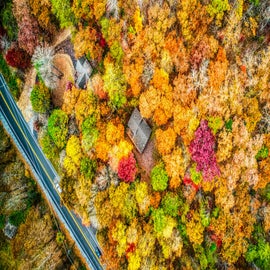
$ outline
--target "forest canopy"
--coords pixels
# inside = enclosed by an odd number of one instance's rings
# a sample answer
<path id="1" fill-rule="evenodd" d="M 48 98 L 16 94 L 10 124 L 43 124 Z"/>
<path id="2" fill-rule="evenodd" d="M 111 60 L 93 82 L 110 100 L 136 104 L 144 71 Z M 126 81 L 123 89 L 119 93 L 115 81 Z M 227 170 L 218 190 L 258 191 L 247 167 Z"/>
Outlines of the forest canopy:
<path id="1" fill-rule="evenodd" d="M 7 4 L 1 6 L 1 69 L 15 97 L 19 98 L 22 88 L 26 83 L 23 75 L 35 68 L 37 74 L 31 95 L 32 109 L 41 117 L 38 123 L 38 138 L 45 154 L 53 163 L 61 176 L 62 200 L 83 218 L 83 223 L 97 227 L 97 235 L 102 251 L 101 259 L 108 269 L 246 269 L 252 268 L 269 269 L 270 263 L 270 156 L 270 10 L 268 0 L 212 0 L 208 1 L 192 0 L 173 1 L 129 0 L 85 0 L 63 1 L 9 0 Z M 139 109 L 140 113 L 152 130 L 150 139 L 143 153 L 139 153 L 131 140 L 128 125 L 129 118 L 135 108 Z M 91 68 L 90 78 L 81 89 L 77 83 L 76 60 L 81 57 L 87 60 Z M 56 57 L 64 53 L 74 66 L 69 75 L 56 72 Z M 43 65 L 33 67 L 29 61 L 32 56 L 33 65 L 37 51 L 43 51 L 39 56 Z M 68 32 L 68 37 L 58 45 L 55 40 Z"/>

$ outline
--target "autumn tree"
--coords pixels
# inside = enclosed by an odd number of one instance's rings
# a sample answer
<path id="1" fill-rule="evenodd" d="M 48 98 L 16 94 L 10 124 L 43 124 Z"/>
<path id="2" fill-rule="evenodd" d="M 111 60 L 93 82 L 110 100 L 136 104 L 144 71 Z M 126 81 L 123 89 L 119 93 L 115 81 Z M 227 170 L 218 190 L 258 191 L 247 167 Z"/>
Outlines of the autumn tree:
<path id="1" fill-rule="evenodd" d="M 64 93 L 63 101 L 62 110 L 69 115 L 71 115 L 75 114 L 75 106 L 77 101 L 80 94 L 80 90 L 73 85 L 72 85 L 71 89 L 67 89 Z"/>
<path id="2" fill-rule="evenodd" d="M 197 163 L 197 170 L 202 172 L 205 180 L 212 180 L 216 176 L 220 176 L 220 170 L 219 170 L 214 151 L 214 147 L 215 139 L 208 125 L 206 120 L 202 120 L 199 127 L 195 133 L 195 137 L 189 146 L 189 150 L 191 154 L 192 159 Z"/>
<path id="3" fill-rule="evenodd" d="M 66 145 L 66 140 L 68 133 L 68 117 L 62 110 L 58 109 L 57 109 L 53 111 L 48 120 L 48 133 L 58 148 L 61 149 Z"/>
<path id="4" fill-rule="evenodd" d="M 150 82 L 151 85 L 147 91 L 141 94 L 139 102 L 140 111 L 143 117 L 148 118 L 153 117 L 153 119 L 157 125 L 165 125 L 172 116 L 173 110 L 173 100 L 172 87 L 169 83 L 169 74 L 161 69 L 155 69 L 155 71 L 152 79 Z"/>
<path id="5" fill-rule="evenodd" d="M 59 156 L 59 150 L 57 146 L 48 133 L 49 132 L 45 132 L 41 138 L 40 137 L 40 141 L 39 141 L 43 151 L 47 157 L 47 158 L 51 160 L 51 161 L 57 159 Z"/>
<path id="6" fill-rule="evenodd" d="M 84 0 L 82 1 L 74 1 L 72 5 L 72 10 L 76 19 L 78 20 L 82 20 L 89 21 L 94 20 L 98 21 L 105 12 L 106 3 L 107 2 L 103 0 L 96 3 L 95 1 L 91 0 Z"/>
<path id="7" fill-rule="evenodd" d="M 75 108 L 75 115 L 79 125 L 79 127 L 81 126 L 83 121 L 89 116 L 91 116 L 94 112 L 97 113 L 99 112 L 96 109 L 96 99 L 93 94 L 91 90 L 87 90 L 85 91 L 80 91 L 79 96 L 76 103 Z"/>
<path id="8" fill-rule="evenodd" d="M 119 143 L 115 145 L 110 149 L 108 154 L 109 158 L 109 163 L 112 169 L 116 172 L 117 172 L 120 160 L 125 157 L 126 158 L 127 158 L 133 149 L 133 145 L 128 141 L 124 139 L 121 139 Z"/>
<path id="9" fill-rule="evenodd" d="M 164 162 L 166 171 L 168 175 L 170 178 L 169 184 L 170 188 L 174 189 L 179 187 L 183 178 L 184 178 L 186 164 L 187 162 L 180 147 L 176 147 L 171 153 L 163 156 L 162 158 Z"/>
<path id="10" fill-rule="evenodd" d="M 82 142 L 81 142 L 83 150 L 86 152 L 90 151 L 95 145 L 97 141 L 99 136 L 99 132 L 97 128 L 96 127 L 96 115 L 94 114 L 90 115 L 83 121 L 81 128 L 82 132 Z"/>
<path id="11" fill-rule="evenodd" d="M 29 0 L 29 4 L 31 8 L 31 12 L 37 19 L 40 27 L 45 30 L 51 34 L 55 33 L 56 31 L 56 27 L 53 23 L 53 22 L 55 18 L 52 13 L 52 6 L 50 1 L 42 0 L 43 1 L 33 0 Z"/>
<path id="12" fill-rule="evenodd" d="M 15 257 L 20 263 L 23 268 L 34 268 L 43 266 L 48 268 L 55 267 L 63 267 L 62 261 L 58 259 L 62 256 L 62 251 L 60 247 L 55 240 L 55 233 L 53 230 L 53 221 L 48 213 L 42 214 L 38 208 L 32 209 L 27 218 L 25 224 L 21 225 L 15 238 L 12 245 L 12 249 Z M 38 241 L 40 245 L 35 245 L 36 241 Z M 48 254 L 52 254 L 49 257 Z M 37 261 L 37 255 L 39 258 Z"/>
<path id="13" fill-rule="evenodd" d="M 162 163 L 160 163 L 153 168 L 151 172 L 151 183 L 154 191 L 162 191 L 166 189 L 169 178 L 167 174 L 167 173 L 164 168 L 164 164 Z"/>
<path id="14" fill-rule="evenodd" d="M 212 0 L 210 4 L 209 4 L 207 8 L 207 12 L 208 12 L 210 16 L 216 19 L 216 24 L 220 26 L 225 12 L 229 10 L 230 10 L 230 6 L 228 1 L 226 0 Z"/>
<path id="15" fill-rule="evenodd" d="M 131 182 L 133 182 L 135 179 L 137 169 L 136 166 L 136 161 L 132 152 L 128 157 L 124 157 L 119 161 L 118 170 L 118 175 L 120 179 L 128 183 Z"/>
<path id="16" fill-rule="evenodd" d="M 50 93 L 50 89 L 45 86 L 43 82 L 40 82 L 34 86 L 31 92 L 30 99 L 32 106 L 33 110 L 40 113 L 45 113 L 50 109 L 51 97 Z"/>
<path id="17" fill-rule="evenodd" d="M 209 65 L 208 73 L 209 77 L 209 87 L 212 88 L 213 91 L 218 91 L 219 89 L 222 85 L 225 80 L 229 62 L 228 61 L 226 57 L 226 52 L 224 48 L 220 47 L 218 50 L 216 58 L 216 61 L 211 61 Z M 217 74 L 218 71 L 218 76 Z"/>
<path id="18" fill-rule="evenodd" d="M 173 128 L 169 128 L 163 131 L 162 129 L 158 129 L 155 134 L 156 136 L 156 145 L 158 150 L 161 155 L 165 155 L 170 154 L 173 149 L 175 146 L 176 136 L 177 136 Z"/>
<path id="19" fill-rule="evenodd" d="M 108 93 L 110 104 L 114 109 L 118 109 L 124 106 L 126 102 L 126 98 L 125 94 L 126 90 L 126 80 L 121 68 L 121 67 L 116 64 L 114 64 L 107 59 L 105 62 L 105 73 L 103 77 L 104 83 L 104 89 L 106 93 Z"/>
<path id="20" fill-rule="evenodd" d="M 9 65 L 16 68 L 25 69 L 29 67 L 30 63 L 30 57 L 24 50 L 17 47 L 13 47 L 8 50 L 6 54 L 6 60 L 8 64 Z"/>
<path id="21" fill-rule="evenodd" d="M 82 158 L 80 164 L 80 172 L 87 178 L 91 180 L 94 178 L 97 167 L 97 163 L 96 161 L 86 157 L 84 158 Z"/>
<path id="22" fill-rule="evenodd" d="M 13 11 L 15 16 L 18 23 L 19 30 L 18 33 L 18 41 L 19 47 L 23 49 L 31 56 L 34 52 L 35 48 L 39 45 L 39 37 L 41 34 L 38 24 L 36 19 L 32 16 L 30 7 L 28 1 L 24 0 L 22 1 L 14 0 L 13 3 Z"/>
<path id="23" fill-rule="evenodd" d="M 201 37 L 201 36 L 205 34 L 209 25 L 211 21 L 211 18 L 207 15 L 207 11 L 206 6 L 202 5 L 200 1 L 194 0 L 193 1 L 185 0 L 178 4 L 179 6 L 178 10 L 177 11 L 177 17 L 180 23 L 181 27 L 182 34 L 184 38 L 188 43 L 189 45 L 194 39 L 198 41 Z"/>
<path id="24" fill-rule="evenodd" d="M 84 28 L 82 25 L 79 25 L 79 29 L 78 30 L 74 36 L 73 41 L 75 53 L 76 57 L 78 58 L 84 55 L 88 55 L 90 58 L 99 62 L 100 62 L 102 58 L 103 50 L 101 46 L 99 46 L 99 38 L 97 30 L 93 27 L 88 26 Z"/>
<path id="25" fill-rule="evenodd" d="M 52 0 L 51 3 L 52 7 L 52 11 L 53 13 L 59 21 L 60 23 L 60 27 L 63 28 L 70 26 L 72 26 L 76 21 L 74 15 L 73 11 L 72 13 L 71 5 L 70 1 L 66 0 L 62 1 L 63 0 Z"/>
<path id="26" fill-rule="evenodd" d="M 80 145 L 80 141 L 79 138 L 73 135 L 68 139 L 66 147 L 66 155 L 70 157 L 75 164 L 76 166 L 80 166 L 81 161 L 82 157 L 82 153 Z"/>

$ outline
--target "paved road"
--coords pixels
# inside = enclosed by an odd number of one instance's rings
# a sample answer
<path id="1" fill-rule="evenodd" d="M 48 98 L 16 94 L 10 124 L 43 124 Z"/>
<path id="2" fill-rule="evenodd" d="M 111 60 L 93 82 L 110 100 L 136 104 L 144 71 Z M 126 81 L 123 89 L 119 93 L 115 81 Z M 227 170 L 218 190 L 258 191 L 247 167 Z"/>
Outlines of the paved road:
<path id="1" fill-rule="evenodd" d="M 65 226 L 70 233 L 71 236 L 76 243 L 82 254 L 85 258 L 90 268 L 96 270 L 103 269 L 97 255 L 98 245 L 94 235 L 93 234 L 90 229 L 82 225 L 81 220 L 65 206 L 61 206 L 60 201 L 60 195 L 56 189 L 53 180 L 59 177 L 51 164 L 46 158 L 38 145 L 36 140 L 32 135 L 28 126 L 12 97 L 9 91 L 2 74 L 0 74 L 0 88 L 1 92 L 0 101 L 0 117 L 5 127 L 13 138 L 15 142 L 32 169 L 33 172 L 37 178 L 38 182 L 58 216 L 60 220 Z"/>

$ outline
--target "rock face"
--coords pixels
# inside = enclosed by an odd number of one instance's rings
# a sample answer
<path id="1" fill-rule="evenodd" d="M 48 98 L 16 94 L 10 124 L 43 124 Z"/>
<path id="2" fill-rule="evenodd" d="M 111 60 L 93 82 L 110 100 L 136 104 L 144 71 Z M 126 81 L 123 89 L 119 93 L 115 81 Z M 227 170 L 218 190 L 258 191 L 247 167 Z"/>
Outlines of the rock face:
<path id="1" fill-rule="evenodd" d="M 17 227 L 13 225 L 8 222 L 5 226 L 3 230 L 4 233 L 6 237 L 9 237 L 7 238 L 12 239 L 15 235 L 17 231 Z"/>

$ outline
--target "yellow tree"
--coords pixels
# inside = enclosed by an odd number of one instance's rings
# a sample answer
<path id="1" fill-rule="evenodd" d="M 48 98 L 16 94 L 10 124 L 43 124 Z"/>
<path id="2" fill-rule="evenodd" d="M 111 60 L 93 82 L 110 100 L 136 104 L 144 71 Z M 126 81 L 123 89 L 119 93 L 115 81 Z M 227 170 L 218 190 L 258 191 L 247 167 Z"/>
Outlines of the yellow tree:
<path id="1" fill-rule="evenodd" d="M 96 100 L 91 90 L 87 90 L 85 91 L 80 91 L 79 97 L 76 103 L 75 108 L 75 115 L 80 127 L 85 118 L 86 118 L 94 113 L 97 114 L 98 112 L 96 109 Z"/>
<path id="2" fill-rule="evenodd" d="M 172 152 L 171 154 L 165 155 L 162 158 L 165 164 L 165 168 L 170 178 L 170 180 L 169 184 L 170 188 L 174 189 L 180 186 L 182 180 L 184 176 L 187 161 L 185 161 L 183 155 L 182 150 L 180 147 L 176 147 Z"/>
<path id="3" fill-rule="evenodd" d="M 83 155 L 82 156 L 82 151 L 80 143 L 80 139 L 76 136 L 72 135 L 69 139 L 67 143 L 66 150 L 66 155 L 70 157 L 77 166 L 81 165 L 80 164 L 80 161 Z"/>
<path id="4" fill-rule="evenodd" d="M 63 101 L 62 110 L 68 114 L 69 115 L 73 114 L 75 111 L 75 106 L 77 102 L 78 98 L 80 94 L 80 90 L 78 89 L 74 86 L 73 85 L 71 89 L 64 92 L 64 96 Z"/>
<path id="5" fill-rule="evenodd" d="M 176 136 L 177 136 L 173 128 L 169 127 L 169 128 L 163 131 L 162 129 L 158 129 L 155 134 L 156 136 L 156 146 L 158 150 L 161 155 L 169 155 L 175 146 Z"/>

